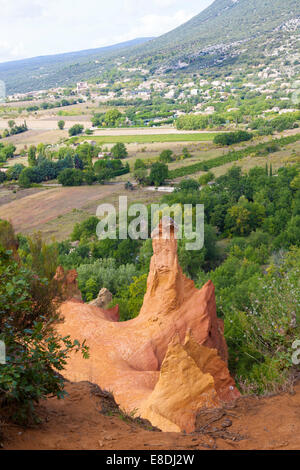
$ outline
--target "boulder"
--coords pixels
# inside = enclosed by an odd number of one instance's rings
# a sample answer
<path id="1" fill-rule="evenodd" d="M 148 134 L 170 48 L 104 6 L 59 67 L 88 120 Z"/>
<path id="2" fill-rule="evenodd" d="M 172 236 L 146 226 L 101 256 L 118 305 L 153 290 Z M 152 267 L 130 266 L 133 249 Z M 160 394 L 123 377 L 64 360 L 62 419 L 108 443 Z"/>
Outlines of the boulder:
<path id="1" fill-rule="evenodd" d="M 113 297 L 111 293 L 108 289 L 104 288 L 102 288 L 99 292 L 99 293 L 96 299 L 90 302 L 89 301 L 89 305 L 93 305 L 100 308 L 106 309 L 112 300 Z"/>

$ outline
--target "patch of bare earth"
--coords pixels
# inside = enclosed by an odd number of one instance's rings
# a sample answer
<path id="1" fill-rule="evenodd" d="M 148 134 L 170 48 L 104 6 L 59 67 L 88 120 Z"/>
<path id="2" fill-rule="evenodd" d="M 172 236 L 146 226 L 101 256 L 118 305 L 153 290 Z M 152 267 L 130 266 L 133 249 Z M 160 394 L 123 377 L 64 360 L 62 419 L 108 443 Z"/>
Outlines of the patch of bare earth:
<path id="1" fill-rule="evenodd" d="M 27 429 L 12 425 L 4 425 L 2 443 L 3 448 L 9 450 L 152 450 L 203 450 L 208 449 L 231 450 L 295 450 L 300 448 L 300 384 L 296 385 L 294 394 L 284 394 L 266 398 L 242 398 L 229 407 L 215 410 L 202 410 L 197 417 L 197 431 L 191 435 L 159 432 L 147 422 L 124 415 L 118 408 L 110 395 L 88 383 L 84 382 L 75 384 L 68 383 L 66 387 L 69 395 L 65 400 L 49 399 L 41 404 L 37 411 L 43 423 Z"/>
<path id="2" fill-rule="evenodd" d="M 72 187 L 62 187 L 50 189 L 31 194 L 27 196 L 0 206 L 0 218 L 11 220 L 17 232 L 21 231 L 26 232 L 59 216 L 67 213 L 74 209 L 80 209 L 90 201 L 100 200 L 110 194 L 117 192 L 120 188 L 121 184 L 103 185 Z"/>

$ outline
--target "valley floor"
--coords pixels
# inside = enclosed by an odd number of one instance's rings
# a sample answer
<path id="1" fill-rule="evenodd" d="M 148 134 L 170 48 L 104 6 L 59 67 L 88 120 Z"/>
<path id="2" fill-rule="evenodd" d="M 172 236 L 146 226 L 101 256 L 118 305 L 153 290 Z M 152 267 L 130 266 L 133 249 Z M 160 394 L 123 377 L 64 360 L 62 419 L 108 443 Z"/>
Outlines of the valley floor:
<path id="1" fill-rule="evenodd" d="M 39 406 L 39 414 L 44 423 L 28 429 L 9 425 L 4 427 L 3 448 L 7 450 L 198 450 L 212 449 L 227 450 L 296 450 L 300 448 L 300 382 L 296 385 L 293 394 L 289 393 L 264 398 L 244 397 L 238 400 L 233 406 L 219 410 L 208 410 L 199 414 L 197 424 L 198 432 L 189 435 L 172 433 L 163 433 L 150 429 L 147 423 L 141 423 L 123 415 L 110 398 L 104 397 L 100 390 L 88 383 L 67 384 L 68 398 L 60 401 L 54 398 L 48 400 Z"/>

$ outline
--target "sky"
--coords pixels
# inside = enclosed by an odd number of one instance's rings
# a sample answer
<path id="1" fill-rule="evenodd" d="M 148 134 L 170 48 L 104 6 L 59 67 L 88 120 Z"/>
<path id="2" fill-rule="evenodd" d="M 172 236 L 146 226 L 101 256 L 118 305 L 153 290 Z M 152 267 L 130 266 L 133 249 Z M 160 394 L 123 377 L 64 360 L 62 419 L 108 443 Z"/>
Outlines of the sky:
<path id="1" fill-rule="evenodd" d="M 140 37 L 149 37 L 158 36 L 173 29 L 199 13 L 213 2 L 213 0 L 0 0 L 0 62 L 52 54 L 82 50 L 110 45 Z"/>

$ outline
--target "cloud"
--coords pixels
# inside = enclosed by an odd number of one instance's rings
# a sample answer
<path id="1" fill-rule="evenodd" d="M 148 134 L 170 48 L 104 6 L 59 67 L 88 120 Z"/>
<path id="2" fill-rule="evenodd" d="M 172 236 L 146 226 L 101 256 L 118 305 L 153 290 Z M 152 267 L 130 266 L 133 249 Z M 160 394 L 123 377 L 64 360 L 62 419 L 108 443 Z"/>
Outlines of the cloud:
<path id="1" fill-rule="evenodd" d="M 14 43 L 13 45 L 10 44 L 6 41 L 0 41 L 0 63 L 1 61 L 12 60 L 16 60 L 21 58 L 24 57 L 25 49 L 23 42 Z"/>
<path id="2" fill-rule="evenodd" d="M 0 40 L 2 44 L 0 52 L 0 61 L 5 61 L 28 57 L 66 52 L 110 45 L 139 37 L 152 36 L 158 36 L 171 30 L 193 17 L 214 0 L 113 0 L 109 2 L 96 0 L 35 0 L 0 0 Z"/>
<path id="3" fill-rule="evenodd" d="M 171 30 L 184 23 L 193 17 L 193 14 L 183 10 L 179 10 L 172 15 L 166 15 L 148 14 L 136 20 L 136 26 L 127 32 L 121 35 L 117 35 L 110 39 L 104 41 L 100 39 L 93 42 L 93 47 L 109 45 L 113 43 L 118 43 L 133 39 L 140 37 L 148 37 L 159 36 Z M 163 0 L 166 1 L 173 1 L 171 0 Z"/>

